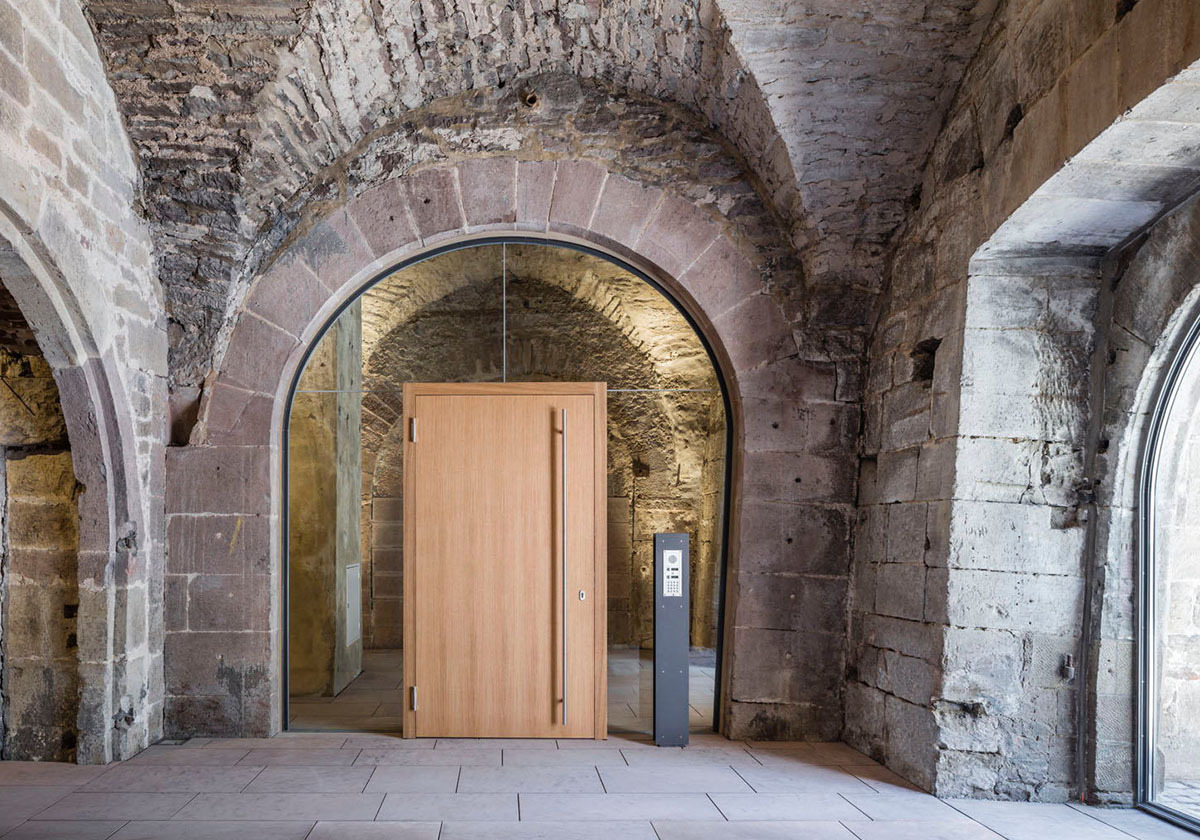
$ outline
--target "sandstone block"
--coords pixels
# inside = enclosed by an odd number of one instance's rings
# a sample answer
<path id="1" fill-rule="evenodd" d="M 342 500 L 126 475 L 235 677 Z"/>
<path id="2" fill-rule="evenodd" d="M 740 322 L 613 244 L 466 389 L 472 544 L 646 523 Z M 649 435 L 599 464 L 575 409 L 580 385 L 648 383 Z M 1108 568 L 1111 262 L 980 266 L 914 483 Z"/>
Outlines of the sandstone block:
<path id="1" fill-rule="evenodd" d="M 272 517 L 240 514 L 228 515 L 199 515 L 173 514 L 167 518 L 167 541 L 169 546 L 170 572 L 180 574 L 194 574 L 201 573 L 227 575 L 248 574 L 266 575 L 269 571 L 271 531 L 277 525 Z"/>
<path id="2" fill-rule="evenodd" d="M 269 473 L 270 451 L 267 447 L 188 447 L 170 448 L 167 452 L 167 514 L 208 512 L 215 513 L 267 514 L 270 509 L 269 495 L 271 490 Z"/>
<path id="3" fill-rule="evenodd" d="M 549 224 L 552 229 L 588 229 L 606 176 L 605 170 L 593 162 L 566 160 L 558 163 L 549 212 Z"/>
<path id="4" fill-rule="evenodd" d="M 720 233 L 717 226 L 705 212 L 686 200 L 674 195 L 668 195 L 662 201 L 646 226 L 637 244 L 638 251 L 670 275 L 678 277 L 701 255 L 707 250 Z"/>
<path id="5" fill-rule="evenodd" d="M 313 273 L 306 262 L 294 258 L 293 252 L 277 262 L 257 280 L 248 296 L 246 307 L 249 311 L 298 338 L 304 337 L 309 330 L 314 317 L 330 296 L 330 291 Z"/>
<path id="6" fill-rule="evenodd" d="M 373 260 L 374 255 L 358 229 L 350 212 L 346 209 L 342 209 L 323 219 L 296 243 L 297 254 L 326 288 L 333 292 L 337 292 Z"/>
<path id="7" fill-rule="evenodd" d="M 516 221 L 516 158 L 496 157 L 470 160 L 458 163 L 458 175 L 467 226 L 510 224 Z"/>
<path id="8" fill-rule="evenodd" d="M 218 382 L 213 388 L 206 410 L 206 442 L 213 445 L 264 445 L 270 440 L 274 401 L 270 396 Z"/>
<path id="9" fill-rule="evenodd" d="M 251 391 L 273 396 L 280 385 L 280 378 L 289 356 L 299 346 L 295 336 L 251 313 L 243 312 L 234 329 L 222 366 L 222 378 L 229 384 Z"/>
<path id="10" fill-rule="evenodd" d="M 462 204 L 455 169 L 431 168 L 410 174 L 403 179 L 403 193 L 407 200 L 419 235 L 424 239 L 448 232 L 460 230 L 465 226 Z"/>
<path id="11" fill-rule="evenodd" d="M 408 204 L 397 180 L 391 180 L 364 191 L 355 197 L 349 206 L 355 227 L 360 231 L 372 254 L 377 258 L 406 247 L 416 242 L 418 237 L 411 218 Z"/>
<path id="12" fill-rule="evenodd" d="M 623 245 L 632 247 L 640 236 L 651 214 L 663 195 L 661 189 L 643 186 L 623 176 L 610 173 L 604 183 L 590 226 L 593 232 Z"/>
<path id="13" fill-rule="evenodd" d="M 790 328 L 775 301 L 769 296 L 757 295 L 746 299 L 714 320 L 717 336 L 739 374 L 764 364 L 776 361 L 795 352 L 795 345 Z"/>
<path id="14" fill-rule="evenodd" d="M 517 176 L 516 209 L 517 228 L 524 230 L 546 230 L 555 178 L 555 163 L 545 161 L 523 161 L 518 164 Z"/>

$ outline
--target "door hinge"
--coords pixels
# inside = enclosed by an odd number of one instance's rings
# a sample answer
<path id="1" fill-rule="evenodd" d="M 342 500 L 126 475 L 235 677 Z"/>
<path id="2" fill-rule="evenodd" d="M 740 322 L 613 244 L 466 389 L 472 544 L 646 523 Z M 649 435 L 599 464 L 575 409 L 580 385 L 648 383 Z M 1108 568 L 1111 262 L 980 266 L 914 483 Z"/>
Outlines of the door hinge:
<path id="1" fill-rule="evenodd" d="M 410 442 L 415 443 L 417 442 L 417 418 L 411 417 L 409 421 L 409 426 Z"/>
<path id="2" fill-rule="evenodd" d="M 418 710 L 418 691 L 416 686 L 410 687 L 411 699 L 411 710 L 415 711 Z"/>

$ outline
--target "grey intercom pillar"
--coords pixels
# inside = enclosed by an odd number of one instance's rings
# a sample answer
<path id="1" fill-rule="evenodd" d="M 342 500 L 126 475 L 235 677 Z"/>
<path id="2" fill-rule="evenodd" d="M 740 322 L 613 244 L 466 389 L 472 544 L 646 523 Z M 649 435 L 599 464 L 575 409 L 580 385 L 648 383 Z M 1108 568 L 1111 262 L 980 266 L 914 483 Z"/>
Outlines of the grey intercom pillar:
<path id="1" fill-rule="evenodd" d="M 654 536 L 655 570 L 654 654 L 654 739 L 657 746 L 687 746 L 689 731 L 689 609 L 690 597 L 689 574 L 689 534 L 665 533 Z"/>

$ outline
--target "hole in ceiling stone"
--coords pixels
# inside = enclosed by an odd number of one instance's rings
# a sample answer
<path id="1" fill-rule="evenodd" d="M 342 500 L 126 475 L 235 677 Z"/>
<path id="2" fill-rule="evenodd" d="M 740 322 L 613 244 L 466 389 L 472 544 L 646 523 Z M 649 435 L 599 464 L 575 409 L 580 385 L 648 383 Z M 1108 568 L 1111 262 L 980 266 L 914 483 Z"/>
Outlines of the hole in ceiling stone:
<path id="1" fill-rule="evenodd" d="M 532 108 L 537 106 L 539 102 L 539 98 L 536 92 L 532 91 L 526 91 L 521 96 L 522 103 L 527 107 Z"/>

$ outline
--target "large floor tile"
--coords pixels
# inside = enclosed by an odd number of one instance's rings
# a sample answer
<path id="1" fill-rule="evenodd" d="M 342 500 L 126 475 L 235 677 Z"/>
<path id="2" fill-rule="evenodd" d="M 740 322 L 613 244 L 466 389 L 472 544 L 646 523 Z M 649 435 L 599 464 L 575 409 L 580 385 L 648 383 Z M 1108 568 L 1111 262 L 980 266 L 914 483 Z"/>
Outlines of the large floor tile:
<path id="1" fill-rule="evenodd" d="M 0 787 L 0 832 L 11 829 L 49 807 L 73 792 L 75 788 L 67 786 L 58 787 L 44 786 L 25 786 L 21 787 Z"/>
<path id="2" fill-rule="evenodd" d="M 161 766 L 126 764 L 113 767 L 80 790 L 91 792 L 165 792 L 188 793 L 213 792 L 239 792 L 255 778 L 263 768 L 258 766 Z"/>
<path id="3" fill-rule="evenodd" d="M 949 800 L 950 805 L 1010 840 L 1043 840 L 1050 837 L 1068 837 L 1072 840 L 1127 840 L 1130 835 L 1063 804 L 991 801 L 981 800 Z"/>
<path id="4" fill-rule="evenodd" d="M 753 792 L 752 788 L 733 770 L 727 767 L 680 766 L 668 768 L 624 767 L 600 767 L 600 776 L 608 793 L 686 793 Z"/>
<path id="5" fill-rule="evenodd" d="M 200 794 L 178 814 L 177 819 L 202 820 L 304 820 L 312 822 L 320 819 L 343 820 L 373 820 L 384 797 L 380 794 L 296 793 L 243 793 L 239 794 Z"/>
<path id="6" fill-rule="evenodd" d="M 752 820 L 763 821 L 830 821 L 862 819 L 863 813 L 844 798 L 836 794 L 768 794 L 744 793 L 722 794 L 714 793 L 709 796 L 725 817 L 732 821 Z"/>
<path id="7" fill-rule="evenodd" d="M 909 795 L 913 794 L 928 795 L 928 793 L 887 768 L 880 766 L 853 766 L 844 768 L 879 793 L 898 795 L 902 794 Z"/>
<path id="8" fill-rule="evenodd" d="M 592 739 L 558 739 L 557 743 L 560 750 L 579 749 L 589 750 L 598 749 L 647 748 L 655 748 L 648 735 L 635 736 L 616 734 L 610 734 L 608 738 L 600 740 Z"/>
<path id="9" fill-rule="evenodd" d="M 436 739 L 429 739 L 405 738 L 384 734 L 354 734 L 347 738 L 344 749 L 407 749 L 430 750 L 435 749 Z"/>
<path id="10" fill-rule="evenodd" d="M 60 820 L 164 820 L 172 818 L 195 796 L 190 793 L 118 793 L 76 792 L 63 797 L 36 815 L 35 819 Z"/>
<path id="11" fill-rule="evenodd" d="M 861 840 L 1004 840 L 1001 835 L 972 820 L 921 820 L 868 822 L 847 820 L 843 823 Z M 1067 836 L 1046 834 L 1043 840 L 1067 840 Z"/>
<path id="12" fill-rule="evenodd" d="M 872 793 L 873 789 L 852 774 L 839 767 L 799 766 L 785 768 L 779 767 L 737 768 L 737 772 L 757 793 Z"/>
<path id="13" fill-rule="evenodd" d="M 307 750 L 285 749 L 253 749 L 240 760 L 240 765 L 261 766 L 347 766 L 353 764 L 358 755 L 358 751 L 343 749 L 315 749 Z"/>
<path id="14" fill-rule="evenodd" d="M 532 766 L 551 767 L 612 765 L 625 766 L 626 762 L 620 749 L 590 749 L 574 748 L 553 750 L 541 749 L 502 749 L 502 759 L 504 766 Z"/>
<path id="15" fill-rule="evenodd" d="M 752 739 L 745 742 L 750 749 L 755 751 L 762 750 L 788 751 L 799 752 L 807 752 L 811 753 L 814 751 L 816 742 L 802 741 L 765 741 Z"/>
<path id="16" fill-rule="evenodd" d="M 450 821 L 443 823 L 441 840 L 658 840 L 650 821 L 579 822 L 517 822 L 513 823 L 461 822 Z"/>
<path id="17" fill-rule="evenodd" d="M 501 749 L 469 749 L 459 750 L 443 749 L 425 750 L 385 749 L 381 750 L 363 749 L 354 763 L 360 765 L 466 766 L 501 766 Z"/>
<path id="18" fill-rule="evenodd" d="M 747 821 L 718 823 L 698 821 L 664 821 L 656 820 L 653 824 L 659 840 L 855 840 L 855 835 L 838 822 L 809 821 L 805 822 L 753 822 Z"/>
<path id="19" fill-rule="evenodd" d="M 317 766 L 275 766 L 263 769 L 244 790 L 248 793 L 362 793 L 372 775 L 373 767 Z"/>
<path id="20" fill-rule="evenodd" d="M 877 766 L 878 763 L 861 752 L 842 742 L 812 743 L 813 754 L 818 761 L 847 766 Z"/>
<path id="21" fill-rule="evenodd" d="M 34 820 L 23 823 L 4 835 L 4 840 L 79 840 L 107 840 L 127 823 L 123 820 L 51 821 Z M 5 820 L 0 817 L 0 825 Z"/>
<path id="22" fill-rule="evenodd" d="M 166 766 L 233 766 L 247 754 L 250 750 L 232 748 L 222 749 L 196 748 L 184 746 L 174 746 L 154 745 L 139 753 L 127 762 L 127 764 Z"/>
<path id="23" fill-rule="evenodd" d="M 105 772 L 107 767 L 94 765 L 88 766 L 56 762 L 12 761 L 0 761 L 0 786 L 57 786 L 61 787 L 82 786 Z"/>
<path id="24" fill-rule="evenodd" d="M 1132 808 L 1107 808 L 1087 806 L 1069 802 L 1070 807 L 1092 818 L 1126 832 L 1139 840 L 1195 840 L 1196 834 L 1167 822 L 1146 812 Z"/>
<path id="25" fill-rule="evenodd" d="M 387 822 L 381 821 L 368 823 L 323 821 L 318 823 L 306 840 L 438 840 L 441 829 L 441 822 Z"/>
<path id="26" fill-rule="evenodd" d="M 461 768 L 454 766 L 378 766 L 373 769 L 373 774 L 366 788 L 366 792 L 391 793 L 454 793 L 457 788 Z"/>
<path id="27" fill-rule="evenodd" d="M 113 836 L 112 840 L 305 840 L 314 825 L 313 821 L 218 821 L 196 822 L 178 820 L 169 822 L 157 821 L 139 821 L 129 822 Z"/>
<path id="28" fill-rule="evenodd" d="M 595 766 L 580 767 L 502 767 L 496 768 L 466 767 L 462 769 L 458 784 L 458 792 L 463 793 L 603 793 L 605 789 L 601 784 Z"/>
<path id="29" fill-rule="evenodd" d="M 480 749 L 545 749 L 552 750 L 557 749 L 557 741 L 552 739 L 494 738 L 456 738 L 452 739 L 438 738 L 436 744 L 437 749 L 459 750 Z"/>
<path id="30" fill-rule="evenodd" d="M 844 798 L 872 820 L 894 821 L 917 820 L 943 821 L 948 820 L 969 820 L 970 818 L 940 800 L 928 795 L 848 794 L 843 794 Z"/>
<path id="31" fill-rule="evenodd" d="M 621 752 L 630 766 L 660 767 L 673 767 L 694 766 L 711 767 L 715 766 L 760 767 L 761 763 L 747 751 L 735 748 L 726 749 L 697 748 L 685 750 L 674 748 L 661 748 L 652 750 L 628 749 Z"/>
<path id="32" fill-rule="evenodd" d="M 691 732 L 687 749 L 705 748 L 710 749 L 718 748 L 737 749 L 749 749 L 749 742 L 743 740 L 731 739 L 715 732 Z"/>
<path id="33" fill-rule="evenodd" d="M 724 819 L 707 795 L 700 793 L 685 793 L 669 795 L 649 794 L 520 794 L 520 807 L 522 820 L 620 820 L 673 820 Z"/>
<path id="34" fill-rule="evenodd" d="M 463 794 L 388 793 L 385 797 L 383 806 L 378 816 L 378 820 L 419 821 L 438 821 L 447 820 L 472 821 L 476 820 L 505 821 L 518 820 L 518 802 L 516 794 Z"/>
<path id="35" fill-rule="evenodd" d="M 285 732 L 270 738 L 248 738 L 214 739 L 205 749 L 254 749 L 258 748 L 281 749 L 336 749 L 342 747 L 349 736 L 345 734 L 331 735 Z"/>

